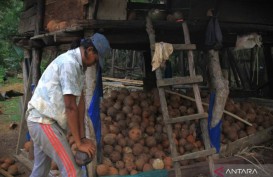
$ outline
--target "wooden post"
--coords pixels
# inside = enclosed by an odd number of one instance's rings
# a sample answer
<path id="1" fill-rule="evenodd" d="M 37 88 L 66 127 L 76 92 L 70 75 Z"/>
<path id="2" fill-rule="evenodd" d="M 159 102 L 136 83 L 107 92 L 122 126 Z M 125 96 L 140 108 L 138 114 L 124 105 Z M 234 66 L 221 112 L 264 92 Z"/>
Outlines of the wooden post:
<path id="1" fill-rule="evenodd" d="M 21 121 L 20 125 L 19 134 L 17 145 L 16 152 L 17 156 L 20 152 L 20 150 L 23 146 L 25 141 L 26 141 L 25 136 L 26 138 L 27 129 L 25 113 L 26 113 L 28 102 L 30 100 L 31 96 L 31 91 L 30 89 L 32 81 L 32 76 L 31 78 L 33 71 L 33 67 L 31 66 L 27 83 L 27 90 L 25 94 L 25 98 L 22 112 L 21 117 Z"/>
<path id="2" fill-rule="evenodd" d="M 41 50 L 39 49 L 33 49 L 32 52 L 32 61 L 33 73 L 32 78 L 33 76 L 32 80 L 32 84 L 36 85 L 35 86 L 37 85 L 41 75 L 40 65 L 41 63 Z"/>
<path id="3" fill-rule="evenodd" d="M 86 78 L 85 83 L 85 100 L 86 106 L 85 125 L 85 129 L 86 137 L 91 139 L 95 141 L 93 142 L 96 142 L 96 139 L 92 122 L 91 122 L 90 118 L 87 114 L 87 111 L 90 105 L 91 100 L 93 96 L 94 88 L 95 90 L 96 77 L 96 73 L 97 69 L 96 65 L 94 66 L 88 67 L 85 74 Z M 96 19 L 97 10 L 98 8 L 99 2 L 98 0 L 92 1 L 89 0 L 89 8 L 87 18 L 90 19 Z M 96 177 L 96 167 L 98 162 L 97 161 L 97 152 L 95 156 L 93 159 L 93 161 L 86 166 L 88 175 L 90 177 Z M 93 31 L 85 31 L 84 37 L 88 37 L 92 35 L 95 32 Z"/>
<path id="4" fill-rule="evenodd" d="M 225 105 L 229 92 L 228 81 L 223 78 L 219 60 L 219 56 L 218 51 L 213 50 L 209 50 L 209 66 L 210 80 L 213 88 L 215 89 L 216 93 L 215 101 L 213 111 L 212 118 L 211 127 L 215 127 L 218 124 L 222 117 Z"/>

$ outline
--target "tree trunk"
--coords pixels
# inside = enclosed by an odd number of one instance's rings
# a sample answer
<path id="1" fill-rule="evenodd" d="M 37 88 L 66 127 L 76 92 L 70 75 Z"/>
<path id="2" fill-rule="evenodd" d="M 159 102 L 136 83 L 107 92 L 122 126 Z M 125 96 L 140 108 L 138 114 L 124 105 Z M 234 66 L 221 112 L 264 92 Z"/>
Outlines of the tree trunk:
<path id="1" fill-rule="evenodd" d="M 211 127 L 215 127 L 219 122 L 221 120 L 226 102 L 229 92 L 228 81 L 224 79 L 222 73 L 219 60 L 219 55 L 218 51 L 212 50 L 210 50 L 209 53 L 209 69 L 211 86 L 216 93 L 215 101 L 213 109 L 212 118 Z"/>

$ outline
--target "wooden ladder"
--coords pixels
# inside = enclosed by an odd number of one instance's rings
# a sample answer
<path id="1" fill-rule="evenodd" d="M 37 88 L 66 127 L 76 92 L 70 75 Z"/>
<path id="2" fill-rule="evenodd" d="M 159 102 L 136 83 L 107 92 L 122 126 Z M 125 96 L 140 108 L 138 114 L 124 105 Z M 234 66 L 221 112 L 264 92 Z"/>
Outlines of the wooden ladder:
<path id="1" fill-rule="evenodd" d="M 163 117 L 164 121 L 167 131 L 168 138 L 170 142 L 171 157 L 174 163 L 175 175 L 177 177 L 181 177 L 180 165 L 179 161 L 192 159 L 196 159 L 200 157 L 208 157 L 209 163 L 210 175 L 214 177 L 214 165 L 213 160 L 211 155 L 216 153 L 216 149 L 211 147 L 209 138 L 207 124 L 207 120 L 208 114 L 204 112 L 202 104 L 200 95 L 200 91 L 197 83 L 201 83 L 203 79 L 202 76 L 198 76 L 195 74 L 195 70 L 192 50 L 196 49 L 196 46 L 190 42 L 189 29 L 188 31 L 187 23 L 183 21 L 182 26 L 184 34 L 185 44 L 173 44 L 174 50 L 187 50 L 189 69 L 190 75 L 186 77 L 181 77 L 162 79 L 162 73 L 160 68 L 156 70 L 157 85 L 159 93 L 160 100 Z M 173 133 L 172 124 L 192 120 L 196 120 L 201 119 L 200 123 L 202 134 L 203 139 L 205 147 L 205 150 L 195 152 L 179 156 L 177 152 L 176 146 L 172 135 Z M 164 86 L 180 85 L 184 84 L 192 84 L 196 104 L 198 112 L 197 114 L 183 116 L 174 118 L 170 118 L 169 116 L 165 94 Z M 155 34 L 152 23 L 151 18 L 147 17 L 146 29 L 149 36 L 150 45 L 151 51 L 152 57 L 155 49 Z"/>

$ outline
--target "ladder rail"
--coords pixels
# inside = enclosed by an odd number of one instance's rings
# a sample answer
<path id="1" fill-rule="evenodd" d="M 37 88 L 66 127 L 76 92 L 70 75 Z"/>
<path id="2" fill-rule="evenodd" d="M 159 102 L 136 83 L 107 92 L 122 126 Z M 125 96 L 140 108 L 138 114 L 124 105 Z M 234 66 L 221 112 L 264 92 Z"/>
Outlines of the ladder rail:
<path id="1" fill-rule="evenodd" d="M 146 30 L 149 36 L 150 46 L 151 51 L 151 55 L 155 54 L 154 53 L 154 47 L 153 47 L 155 44 L 155 31 L 154 31 L 151 19 L 148 16 L 146 19 L 147 23 L 146 24 Z M 168 120 L 169 118 L 169 114 L 167 108 L 167 103 L 165 97 L 165 92 L 163 88 L 158 88 L 160 101 L 162 112 L 164 120 Z M 172 158 L 179 156 L 178 155 L 176 147 L 174 141 L 173 137 L 173 133 L 171 124 L 166 125 L 166 126 L 168 138 L 170 142 L 170 146 L 171 154 Z M 177 176 L 181 177 L 181 173 L 180 166 L 179 162 L 174 162 L 174 167 L 176 176 L 179 177 Z M 162 74 L 160 68 L 156 70 L 156 75 L 157 79 L 162 79 Z"/>
<path id="2" fill-rule="evenodd" d="M 210 141 L 208 133 L 207 125 L 207 121 L 203 119 L 200 122 L 201 129 L 204 143 L 205 147 L 205 149 L 209 149 L 210 147 Z M 195 99 L 196 104 L 198 112 L 199 113 L 204 113 L 204 111 L 200 94 L 200 92 L 199 88 L 197 84 L 193 84 L 193 88 Z M 193 55 L 193 51 L 189 49 L 188 54 L 189 68 L 190 76 L 195 76 L 195 69 Z M 182 24 L 182 28 L 183 28 L 185 44 L 189 44 L 191 43 L 190 39 L 189 30 L 186 22 L 183 22 Z M 208 156 L 209 166 L 211 176 L 215 176 L 214 173 L 214 164 L 212 156 Z"/>

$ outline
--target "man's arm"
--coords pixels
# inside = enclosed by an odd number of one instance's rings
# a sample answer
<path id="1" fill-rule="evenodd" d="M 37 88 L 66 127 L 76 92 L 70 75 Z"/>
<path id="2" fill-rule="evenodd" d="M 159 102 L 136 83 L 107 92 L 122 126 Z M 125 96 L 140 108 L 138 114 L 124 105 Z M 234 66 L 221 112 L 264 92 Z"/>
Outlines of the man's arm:
<path id="1" fill-rule="evenodd" d="M 69 94 L 64 96 L 65 109 L 67 118 L 68 125 L 77 146 L 78 150 L 83 151 L 81 152 L 86 152 L 89 156 L 90 158 L 95 152 L 95 146 L 89 143 L 86 143 L 81 141 L 80 126 L 79 112 L 78 107 L 76 104 L 76 96 Z"/>
<path id="2" fill-rule="evenodd" d="M 84 127 L 85 113 L 85 100 L 83 91 L 82 91 L 78 107 L 79 113 L 79 121 L 80 125 L 79 123 L 80 129 L 80 136 L 81 140 L 83 138 L 85 138 L 85 127 L 84 129 L 85 125 Z"/>

